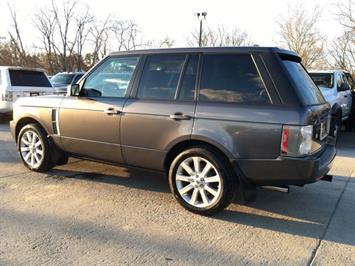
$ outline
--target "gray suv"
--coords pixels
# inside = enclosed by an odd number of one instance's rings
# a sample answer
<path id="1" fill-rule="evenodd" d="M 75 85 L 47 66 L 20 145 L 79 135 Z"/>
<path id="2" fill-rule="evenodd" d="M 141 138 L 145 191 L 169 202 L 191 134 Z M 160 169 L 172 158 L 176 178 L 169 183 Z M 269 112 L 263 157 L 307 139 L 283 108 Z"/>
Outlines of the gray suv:
<path id="1" fill-rule="evenodd" d="M 302 65 L 299 56 L 292 52 L 275 48 L 241 47 L 237 48 L 201 48 L 149 50 L 113 53 L 104 59 L 75 84 L 71 86 L 71 92 L 64 96 L 51 96 L 19 99 L 15 105 L 11 131 L 17 143 L 19 154 L 25 166 L 34 171 L 46 171 L 56 165 L 66 164 L 68 156 L 81 157 L 121 165 L 157 170 L 167 174 L 171 191 L 181 205 L 192 212 L 208 215 L 224 208 L 230 203 L 237 191 L 246 195 L 257 186 L 303 185 L 325 178 L 336 153 L 333 138 L 328 136 L 330 121 L 330 108 Z"/>

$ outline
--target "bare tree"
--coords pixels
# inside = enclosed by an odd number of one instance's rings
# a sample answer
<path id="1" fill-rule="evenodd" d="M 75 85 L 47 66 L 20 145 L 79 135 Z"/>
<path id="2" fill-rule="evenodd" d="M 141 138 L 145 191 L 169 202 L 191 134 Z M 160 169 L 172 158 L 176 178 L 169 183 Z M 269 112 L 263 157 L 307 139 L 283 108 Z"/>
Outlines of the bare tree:
<path id="1" fill-rule="evenodd" d="M 344 27 L 344 31 L 342 35 L 333 40 L 332 44 L 329 50 L 329 54 L 332 60 L 333 67 L 338 68 L 344 69 L 355 75 L 355 20 L 352 13 L 354 9 L 355 1 L 349 0 L 347 4 L 343 3 L 339 3 L 337 6 L 338 10 L 337 14 L 339 22 Z"/>
<path id="2" fill-rule="evenodd" d="M 116 39 L 118 47 L 117 51 L 123 51 L 134 50 L 142 46 L 143 44 L 140 37 L 140 31 L 137 24 L 134 21 L 130 20 L 113 20 L 110 28 L 110 32 L 112 32 Z"/>
<path id="3" fill-rule="evenodd" d="M 299 5 L 297 6 L 289 6 L 289 9 L 287 17 L 281 15 L 279 20 L 277 22 L 279 26 L 281 39 L 280 45 L 296 52 L 301 56 L 305 68 L 314 66 L 320 62 L 324 61 L 324 38 L 318 31 L 316 27 L 321 15 L 321 11 L 318 6 L 314 10 L 311 15 L 307 13 L 305 9 Z"/>
<path id="4" fill-rule="evenodd" d="M 17 13 L 15 7 L 11 8 L 10 4 L 8 2 L 8 6 L 12 20 L 13 24 L 14 33 L 10 31 L 9 30 L 10 43 L 11 43 L 10 47 L 13 48 L 13 53 L 15 58 L 18 62 L 17 63 L 21 65 L 26 65 L 27 61 L 26 52 L 24 48 L 20 31 L 17 17 Z"/>
<path id="5" fill-rule="evenodd" d="M 222 25 L 218 25 L 215 29 L 210 27 L 206 28 L 202 33 L 202 46 L 210 46 L 214 47 L 219 46 L 242 46 L 251 45 L 252 43 L 248 34 L 244 31 L 242 31 L 236 27 L 229 31 Z M 199 31 L 195 30 L 196 31 L 192 32 L 190 37 L 187 41 L 189 46 L 197 46 L 199 42 Z"/>
<path id="6" fill-rule="evenodd" d="M 165 38 L 157 40 L 152 40 L 148 41 L 146 45 L 145 46 L 149 48 L 170 48 L 174 46 L 176 41 L 168 36 L 165 37 Z"/>
<path id="7" fill-rule="evenodd" d="M 329 51 L 329 54 L 333 60 L 333 66 L 336 68 L 344 69 L 349 71 L 350 72 L 354 72 L 355 66 L 355 58 L 354 41 L 355 43 L 354 36 L 349 32 L 344 32 L 344 34 L 333 41 L 331 47 Z"/>
<path id="8" fill-rule="evenodd" d="M 81 70 L 82 66 L 81 67 L 83 51 L 84 46 L 88 39 L 88 37 L 92 29 L 92 24 L 94 21 L 94 16 L 89 13 L 89 10 L 87 6 L 86 11 L 86 12 L 76 18 L 76 25 L 77 29 L 76 40 L 76 48 L 77 46 L 76 52 L 76 56 L 77 58 L 76 63 L 77 67 L 76 65 L 78 71 Z"/>
<path id="9" fill-rule="evenodd" d="M 72 24 L 75 13 L 75 8 L 79 2 L 76 0 L 67 0 L 63 3 L 61 11 L 59 9 L 54 0 L 52 0 L 52 4 L 51 6 L 55 21 L 58 28 L 58 32 L 60 41 L 60 46 L 57 45 L 57 42 L 53 42 L 53 46 L 56 51 L 60 56 L 62 65 L 62 71 L 67 71 L 68 67 L 67 62 L 67 57 L 72 55 L 75 46 L 76 40 L 76 34 L 74 40 L 70 42 L 70 35 L 69 37 L 70 32 L 69 31 Z"/>
<path id="10" fill-rule="evenodd" d="M 56 28 L 56 20 L 52 12 L 47 8 L 43 8 L 38 11 L 35 15 L 33 22 L 36 28 L 40 32 L 42 43 L 42 47 L 45 51 L 46 55 L 49 73 L 53 74 L 55 71 L 57 63 L 57 57 L 54 51 L 53 45 L 54 41 L 54 36 Z"/>
<path id="11" fill-rule="evenodd" d="M 87 55 L 87 60 L 90 66 L 92 66 L 95 64 L 103 57 L 107 54 L 107 47 L 108 35 L 109 27 L 111 19 L 111 15 L 108 15 L 106 19 L 102 22 L 94 22 L 94 23 L 90 30 L 90 35 L 89 37 L 93 45 L 93 51 L 91 55 Z"/>
<path id="12" fill-rule="evenodd" d="M 337 6 L 338 10 L 338 14 L 340 24 L 347 28 L 347 29 L 351 31 L 355 31 L 355 20 L 353 16 L 354 9 L 355 5 L 355 1 L 353 0 L 348 0 L 346 4 L 345 1 L 341 2 L 339 2 Z"/>

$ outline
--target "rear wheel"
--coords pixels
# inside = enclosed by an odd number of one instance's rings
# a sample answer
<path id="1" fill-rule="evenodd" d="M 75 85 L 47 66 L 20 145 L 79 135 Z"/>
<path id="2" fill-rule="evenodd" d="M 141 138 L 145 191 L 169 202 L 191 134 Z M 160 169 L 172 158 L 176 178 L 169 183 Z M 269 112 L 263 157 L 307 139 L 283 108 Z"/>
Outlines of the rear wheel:
<path id="1" fill-rule="evenodd" d="M 228 164 L 216 153 L 207 147 L 198 147 L 186 150 L 179 154 L 172 163 L 169 172 L 169 180 L 170 188 L 175 197 L 183 207 L 192 212 L 204 215 L 210 215 L 227 207 L 234 197 L 236 187 L 236 183 L 232 172 Z"/>
<path id="2" fill-rule="evenodd" d="M 51 144 L 49 140 L 45 131 L 37 124 L 28 124 L 22 128 L 19 134 L 18 139 L 18 151 L 21 159 L 25 166 L 31 170 L 40 172 L 49 170 L 53 165 L 51 158 L 50 150 Z"/>

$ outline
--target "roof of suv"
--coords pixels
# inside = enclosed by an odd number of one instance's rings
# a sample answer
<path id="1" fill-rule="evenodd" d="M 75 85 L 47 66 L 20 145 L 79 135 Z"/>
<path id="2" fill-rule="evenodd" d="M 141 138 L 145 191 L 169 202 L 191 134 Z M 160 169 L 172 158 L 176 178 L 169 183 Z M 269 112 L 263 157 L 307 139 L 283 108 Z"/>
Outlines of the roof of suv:
<path id="1" fill-rule="evenodd" d="M 243 47 L 212 47 L 178 48 L 156 49 L 136 50 L 128 51 L 114 52 L 109 55 L 112 55 L 139 54 L 146 54 L 169 53 L 190 53 L 194 52 L 211 53 L 217 53 L 226 52 L 228 53 L 233 52 L 237 53 L 256 52 L 263 52 L 276 53 L 285 54 L 291 56 L 300 57 L 297 53 L 287 50 L 274 47 L 247 46 Z"/>
<path id="2" fill-rule="evenodd" d="M 332 70 L 310 70 L 307 72 L 312 73 L 327 73 L 331 74 L 337 72 L 349 73 L 348 71 L 339 69 L 336 69 Z"/>
<path id="3" fill-rule="evenodd" d="M 38 68 L 25 67 L 13 66 L 0 66 L 0 69 L 4 69 L 19 70 L 33 71 L 42 72 L 47 72 L 44 69 Z"/>

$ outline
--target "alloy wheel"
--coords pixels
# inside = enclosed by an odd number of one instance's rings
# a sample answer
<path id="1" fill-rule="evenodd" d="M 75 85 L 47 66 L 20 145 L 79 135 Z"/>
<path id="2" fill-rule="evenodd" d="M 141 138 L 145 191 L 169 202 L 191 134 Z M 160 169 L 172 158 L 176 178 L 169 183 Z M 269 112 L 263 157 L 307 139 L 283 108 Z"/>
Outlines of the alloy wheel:
<path id="1" fill-rule="evenodd" d="M 27 130 L 22 136 L 20 142 L 20 149 L 21 155 L 26 164 L 30 166 L 32 168 L 36 168 L 40 166 L 43 160 L 44 156 L 44 151 L 43 147 L 44 147 L 43 143 L 39 136 L 36 132 L 32 130 Z"/>
<path id="2" fill-rule="evenodd" d="M 181 162 L 177 169 L 175 181 L 178 192 L 185 202 L 195 207 L 200 208 L 205 208 L 209 207 L 215 203 L 220 196 L 222 191 L 221 186 L 222 181 L 220 175 L 213 164 L 209 160 L 197 156 L 193 156 L 195 157 L 190 157 Z"/>

